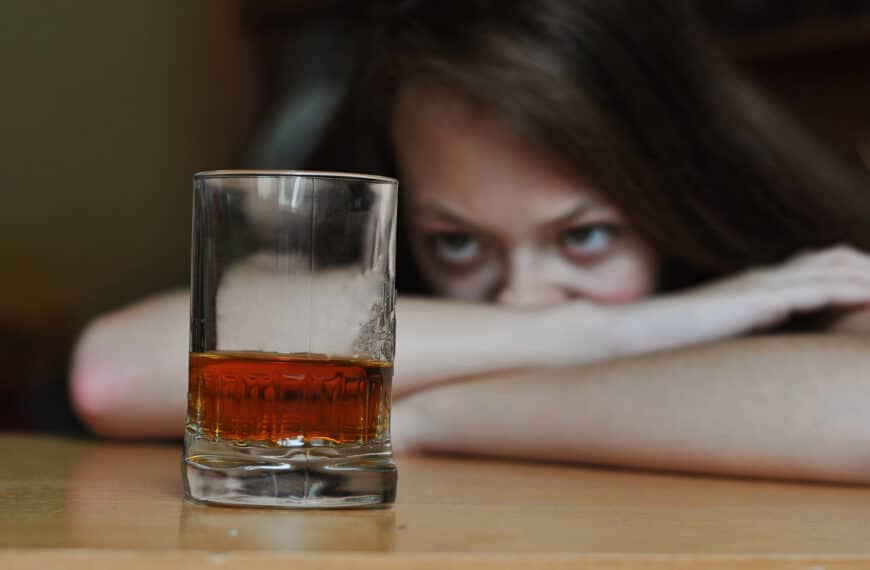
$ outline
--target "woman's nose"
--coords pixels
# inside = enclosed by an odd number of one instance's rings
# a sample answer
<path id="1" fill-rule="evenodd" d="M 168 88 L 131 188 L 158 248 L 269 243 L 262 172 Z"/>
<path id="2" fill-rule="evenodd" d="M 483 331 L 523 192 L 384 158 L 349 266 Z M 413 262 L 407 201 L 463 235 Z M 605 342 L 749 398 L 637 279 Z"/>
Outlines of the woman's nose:
<path id="1" fill-rule="evenodd" d="M 570 297 L 565 289 L 560 286 L 543 261 L 535 251 L 518 251 L 509 258 L 505 278 L 496 296 L 496 302 L 501 305 L 522 308 L 533 308 L 554 305 L 567 301 Z"/>

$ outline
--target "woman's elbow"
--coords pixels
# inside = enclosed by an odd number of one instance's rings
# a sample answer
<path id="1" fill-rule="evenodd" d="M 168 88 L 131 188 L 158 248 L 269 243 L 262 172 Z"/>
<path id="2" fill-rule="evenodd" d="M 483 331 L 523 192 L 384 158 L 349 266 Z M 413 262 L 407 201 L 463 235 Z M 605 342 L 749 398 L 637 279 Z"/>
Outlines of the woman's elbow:
<path id="1" fill-rule="evenodd" d="M 70 369 L 69 394 L 73 410 L 86 427 L 95 434 L 104 437 L 118 437 L 124 430 L 118 414 L 123 398 L 121 393 L 122 384 L 125 380 L 113 366 L 113 351 L 110 344 L 111 334 L 110 317 L 101 317 L 91 322 L 80 336 L 74 351 Z"/>
<path id="2" fill-rule="evenodd" d="M 69 393 L 73 409 L 85 425 L 98 436 L 116 438 L 178 437 L 182 432 L 186 402 L 188 326 L 188 301 L 186 292 L 174 292 L 148 299 L 123 309 L 97 318 L 85 328 L 75 348 L 71 366 Z"/>

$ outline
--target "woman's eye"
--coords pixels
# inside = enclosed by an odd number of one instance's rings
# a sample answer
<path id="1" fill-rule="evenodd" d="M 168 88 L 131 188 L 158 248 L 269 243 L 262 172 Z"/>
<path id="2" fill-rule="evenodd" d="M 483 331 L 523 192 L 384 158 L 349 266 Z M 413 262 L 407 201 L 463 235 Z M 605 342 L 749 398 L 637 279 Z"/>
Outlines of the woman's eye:
<path id="1" fill-rule="evenodd" d="M 569 255 L 582 258 L 593 258 L 604 254 L 611 247 L 616 236 L 617 230 L 614 226 L 601 224 L 574 228 L 564 231 L 561 235 L 562 246 Z"/>
<path id="2" fill-rule="evenodd" d="M 432 238 L 436 254 L 444 260 L 451 263 L 463 264 L 473 262 L 480 256 L 482 248 L 481 241 L 471 235 L 462 233 L 444 233 L 434 235 Z"/>

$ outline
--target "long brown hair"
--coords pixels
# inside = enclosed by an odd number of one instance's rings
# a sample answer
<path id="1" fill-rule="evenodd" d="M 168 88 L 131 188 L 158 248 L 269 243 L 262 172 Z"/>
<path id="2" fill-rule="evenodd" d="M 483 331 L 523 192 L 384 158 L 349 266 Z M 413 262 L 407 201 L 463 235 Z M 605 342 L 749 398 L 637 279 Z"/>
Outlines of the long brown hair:
<path id="1" fill-rule="evenodd" d="M 624 212 L 638 232 L 650 242 L 663 261 L 663 289 L 682 287 L 753 266 L 773 263 L 797 251 L 847 243 L 870 251 L 870 189 L 862 179 L 761 96 L 713 46 L 685 3 L 671 0 L 414 0 L 379 4 L 376 30 L 357 86 L 337 122 L 345 127 L 338 144 L 355 149 L 355 155 L 327 166 L 394 173 L 387 126 L 397 90 L 410 83 L 441 87 L 496 115 L 509 128 L 591 182 Z M 406 290 L 418 286 L 412 263 L 400 268 L 400 287 Z"/>

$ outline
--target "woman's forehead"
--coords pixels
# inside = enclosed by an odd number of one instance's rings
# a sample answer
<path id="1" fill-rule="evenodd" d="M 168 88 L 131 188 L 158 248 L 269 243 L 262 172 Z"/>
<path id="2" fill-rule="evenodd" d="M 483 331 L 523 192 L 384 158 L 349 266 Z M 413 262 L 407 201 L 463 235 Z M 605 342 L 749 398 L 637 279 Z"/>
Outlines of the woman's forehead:
<path id="1" fill-rule="evenodd" d="M 558 163 L 508 130 L 494 115 L 443 92 L 426 93 L 418 90 L 406 90 L 397 108 L 393 128 L 393 141 L 407 203 L 416 209 L 444 211 L 456 214 L 466 211 L 511 209 L 524 206 L 526 215 L 550 219 L 559 217 L 579 208 L 601 205 L 602 199 L 582 178 L 559 167 Z"/>

